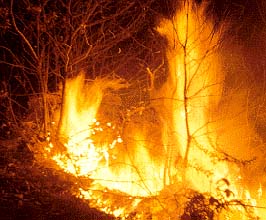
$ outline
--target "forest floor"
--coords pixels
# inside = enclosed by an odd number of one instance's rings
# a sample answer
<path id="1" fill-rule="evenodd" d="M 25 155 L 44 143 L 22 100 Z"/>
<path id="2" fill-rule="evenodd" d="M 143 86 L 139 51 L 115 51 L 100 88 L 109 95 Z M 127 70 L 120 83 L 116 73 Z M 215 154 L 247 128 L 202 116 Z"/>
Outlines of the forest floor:
<path id="1" fill-rule="evenodd" d="M 33 154 L 25 142 L 14 140 L 0 140 L 0 220 L 74 220 L 111 220 L 116 218 L 107 215 L 95 209 L 89 207 L 89 204 L 85 200 L 79 199 L 71 193 L 76 181 L 74 177 L 59 170 L 47 167 L 37 162 Z"/>

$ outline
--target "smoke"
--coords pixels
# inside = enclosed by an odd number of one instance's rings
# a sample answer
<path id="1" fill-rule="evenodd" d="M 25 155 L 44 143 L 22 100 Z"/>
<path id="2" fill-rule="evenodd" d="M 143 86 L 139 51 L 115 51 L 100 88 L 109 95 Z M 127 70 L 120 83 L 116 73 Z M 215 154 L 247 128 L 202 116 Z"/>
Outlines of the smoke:
<path id="1" fill-rule="evenodd" d="M 225 78 L 223 92 L 215 118 L 218 135 L 217 143 L 220 150 L 233 157 L 240 170 L 241 180 L 241 184 L 249 189 L 254 198 L 258 196 L 257 192 L 259 187 L 265 188 L 266 184 L 265 164 L 265 115 L 264 110 L 266 106 L 264 98 L 265 94 L 265 43 L 265 23 L 263 22 L 266 16 L 265 11 L 266 7 L 264 1 L 250 2 L 241 3 L 231 8 L 225 5 L 219 7 L 219 11 L 220 15 L 228 11 L 226 19 L 220 23 L 225 22 L 230 27 L 225 35 L 221 49 L 222 57 L 222 65 Z M 243 10 L 240 10 L 241 6 Z"/>

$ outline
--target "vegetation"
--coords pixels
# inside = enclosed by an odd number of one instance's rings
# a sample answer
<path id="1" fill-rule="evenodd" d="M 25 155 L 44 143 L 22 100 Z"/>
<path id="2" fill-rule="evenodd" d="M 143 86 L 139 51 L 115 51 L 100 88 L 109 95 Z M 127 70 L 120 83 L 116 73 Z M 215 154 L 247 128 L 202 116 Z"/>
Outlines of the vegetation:
<path id="1" fill-rule="evenodd" d="M 0 213 L 5 213 L 4 219 L 115 219 L 112 217 L 90 208 L 90 202 L 78 198 L 72 192 L 77 192 L 80 185 L 87 187 L 94 181 L 87 179 L 85 184 L 81 179 L 65 173 L 43 157 L 45 148 L 51 139 L 58 141 L 56 147 L 60 148 L 62 116 L 65 106 L 64 97 L 67 80 L 75 77 L 82 71 L 86 73 L 86 80 L 91 81 L 99 78 L 122 79 L 127 82 L 128 87 L 106 97 L 103 104 L 109 109 L 119 112 L 115 122 L 119 127 L 122 136 L 124 129 L 131 129 L 131 123 L 143 128 L 150 127 L 154 134 L 146 134 L 153 138 L 165 128 L 161 128 L 158 122 L 170 121 L 166 132 L 170 141 L 166 143 L 157 142 L 152 144 L 150 140 L 140 140 L 152 146 L 153 154 L 160 152 L 153 149 L 166 148 L 166 155 L 163 181 L 166 188 L 156 198 L 150 197 L 144 198 L 137 208 L 128 213 L 128 219 L 138 219 L 140 212 L 143 219 L 151 219 L 153 212 L 147 207 L 158 206 L 157 215 L 175 218 L 178 214 L 182 220 L 206 219 L 211 220 L 234 207 L 241 207 L 250 219 L 255 216 L 252 205 L 241 200 L 231 198 L 233 192 L 229 189 L 230 182 L 226 179 L 221 180 L 225 186 L 217 197 L 186 188 L 185 191 L 181 191 L 184 187 L 174 185 L 176 180 L 172 170 L 181 165 L 184 174 L 183 179 L 187 180 L 185 172 L 190 168 L 195 169 L 208 177 L 212 175 L 209 170 L 189 163 L 194 146 L 215 161 L 224 161 L 238 166 L 244 169 L 257 159 L 248 157 L 238 159 L 234 153 L 225 151 L 219 143 L 219 136 L 212 144 L 215 154 L 202 144 L 201 136 L 207 136 L 214 123 L 226 122 L 230 131 L 236 128 L 228 126 L 232 121 L 232 114 L 226 116 L 228 111 L 223 103 L 231 103 L 229 99 L 235 95 L 234 83 L 229 80 L 227 75 L 218 83 L 224 86 L 224 91 L 220 91 L 210 96 L 223 96 L 222 101 L 214 104 L 218 110 L 205 121 L 193 126 L 195 115 L 202 117 L 201 107 L 198 108 L 199 100 L 205 104 L 210 104 L 203 99 L 211 99 L 206 91 L 216 86 L 217 80 L 197 85 L 196 90 L 191 88 L 200 73 L 208 73 L 208 69 L 201 69 L 201 64 L 219 48 L 224 45 L 222 41 L 212 41 L 223 23 L 227 18 L 219 14 L 213 3 L 209 6 L 216 15 L 211 18 L 217 21 L 204 43 L 204 50 L 198 62 L 198 67 L 191 72 L 191 64 L 194 60 L 190 49 L 196 47 L 207 22 L 197 27 L 197 37 L 190 39 L 189 13 L 186 14 L 184 37 L 180 36 L 177 29 L 179 24 L 174 22 L 173 15 L 183 5 L 169 1 L 149 0 L 145 2 L 137 0 L 128 1 L 118 0 L 85 1 L 81 0 L 42 0 L 38 1 L 28 0 L 10 0 L 1 2 L 0 11 L 0 130 L 0 184 L 1 188 Z M 185 138 L 183 161 L 179 161 L 181 152 L 174 152 L 173 143 L 178 140 L 172 138 L 176 132 L 173 122 L 176 113 L 181 113 L 173 108 L 180 99 L 185 119 L 179 123 L 184 125 Z M 182 54 L 183 75 L 179 78 L 170 74 L 173 67 L 168 59 L 175 47 L 180 48 L 177 57 Z M 160 35 L 156 29 L 163 18 L 167 18 L 175 30 L 173 43 Z M 254 146 L 260 141 L 255 134 L 250 132 Z M 222 120 L 215 115 L 222 105 Z M 99 132 L 95 134 L 103 141 L 106 135 Z M 175 213 L 167 213 L 167 205 L 173 209 Z M 104 199 L 108 197 L 108 190 L 103 190 Z M 183 82 L 175 84 L 170 84 L 182 78 Z M 171 198 L 164 196 L 169 194 L 168 188 L 171 188 Z M 176 91 L 182 87 L 181 97 Z M 109 111 L 101 113 L 112 117 Z M 201 5 L 203 1 L 196 1 L 195 5 Z M 172 47 L 165 53 L 167 44 Z M 163 113 L 158 113 L 160 108 L 164 109 Z M 57 111 L 60 118 L 54 118 Z M 164 85 L 169 86 L 170 90 L 165 89 Z M 131 198 L 123 193 L 122 197 Z M 229 36 L 227 31 L 223 36 Z M 248 109 L 243 112 L 249 114 Z M 169 98 L 166 94 L 172 94 Z"/>
<path id="2" fill-rule="evenodd" d="M 0 125 L 1 151 L 3 155 L 3 162 L 1 166 L 1 177 L 3 185 L 1 207 L 6 213 L 5 219 L 16 219 L 57 218 L 76 219 L 77 211 L 80 219 L 95 215 L 97 220 L 101 214 L 92 209 L 84 210 L 84 204 L 73 197 L 71 189 L 76 186 L 77 179 L 55 170 L 54 165 L 50 169 L 47 161 L 42 163 L 38 155 L 43 154 L 43 147 L 48 144 L 47 139 L 50 135 L 56 136 L 58 132 L 52 116 L 54 112 L 64 108 L 63 97 L 66 80 L 75 76 L 82 70 L 87 73 L 86 78 L 92 80 L 98 77 L 122 77 L 128 80 L 138 82 L 133 86 L 144 87 L 147 78 L 146 66 L 152 70 L 162 62 L 161 54 L 157 55 L 159 42 L 155 41 L 154 36 L 158 34 L 152 29 L 155 23 L 154 18 L 161 8 L 156 2 L 152 0 L 145 3 L 138 1 L 64 1 L 23 1 L 10 0 L 1 2 L 0 25 L 1 30 L 0 61 L 1 74 L 0 105 L 1 110 Z M 131 92 L 131 99 L 136 106 L 143 98 Z M 12 209 L 7 212 L 6 200 L 11 203 Z M 134 62 L 135 68 L 130 68 Z M 148 64 L 148 60 L 154 63 Z M 9 169 L 13 170 L 10 175 Z M 58 206 L 54 208 L 50 206 Z"/>

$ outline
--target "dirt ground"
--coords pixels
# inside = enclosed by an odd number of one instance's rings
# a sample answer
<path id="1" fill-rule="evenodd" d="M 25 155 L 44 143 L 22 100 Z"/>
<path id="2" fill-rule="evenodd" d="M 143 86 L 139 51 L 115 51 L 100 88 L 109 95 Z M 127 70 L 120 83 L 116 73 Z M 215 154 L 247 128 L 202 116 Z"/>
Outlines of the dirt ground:
<path id="1" fill-rule="evenodd" d="M 0 140 L 0 220 L 62 220 L 100 220 L 111 220 L 116 218 L 107 215 L 99 211 L 89 207 L 89 202 L 79 199 L 72 194 L 76 179 L 74 177 L 52 168 L 48 168 L 38 163 L 37 162 L 33 154 L 27 146 L 27 144 L 16 140 Z"/>

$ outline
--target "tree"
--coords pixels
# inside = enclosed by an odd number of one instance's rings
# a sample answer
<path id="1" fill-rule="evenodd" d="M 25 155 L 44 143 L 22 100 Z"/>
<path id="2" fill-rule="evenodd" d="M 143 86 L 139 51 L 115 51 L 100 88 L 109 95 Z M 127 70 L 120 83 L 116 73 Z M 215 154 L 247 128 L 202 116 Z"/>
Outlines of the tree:
<path id="1" fill-rule="evenodd" d="M 211 147 L 203 145 L 209 145 L 210 135 L 210 112 L 216 108 L 220 98 L 223 84 L 223 77 L 219 65 L 219 56 L 218 49 L 221 45 L 221 30 L 215 30 L 216 26 L 211 24 L 206 18 L 205 13 L 206 6 L 202 5 L 197 9 L 196 4 L 189 1 L 184 1 L 183 10 L 177 13 L 173 20 L 163 21 L 158 31 L 166 35 L 169 42 L 167 54 L 170 74 L 165 84 L 159 92 L 160 95 L 163 94 L 165 99 L 164 104 L 168 110 L 163 115 L 164 120 L 168 120 L 168 132 L 173 133 L 169 135 L 170 141 L 178 142 L 178 147 L 172 142 L 173 148 L 180 148 L 179 152 L 175 149 L 169 149 L 168 167 L 173 166 L 175 157 L 182 156 L 184 164 L 186 168 L 189 160 L 191 162 L 190 153 L 192 147 L 194 152 L 201 148 L 206 150 Z"/>
<path id="2" fill-rule="evenodd" d="M 23 94 L 16 94 L 27 98 L 38 96 L 42 100 L 40 104 L 42 111 L 38 112 L 39 130 L 43 130 L 45 135 L 50 130 L 50 112 L 51 108 L 56 108 L 55 104 L 62 101 L 63 95 L 58 93 L 61 90 L 64 94 L 64 85 L 65 79 L 75 76 L 82 70 L 86 72 L 89 78 L 93 79 L 100 75 L 103 76 L 113 72 L 119 72 L 124 67 L 121 61 L 128 57 L 132 57 L 137 50 L 128 48 L 132 41 L 138 41 L 138 34 L 143 31 L 147 31 L 147 23 L 150 19 L 152 0 L 142 4 L 138 1 L 133 1 L 129 3 L 124 1 L 102 1 L 98 2 L 90 1 L 60 1 L 54 2 L 49 0 L 36 2 L 30 1 L 17 1 L 11 0 L 4 3 L 2 9 L 5 13 L 1 14 L 8 18 L 1 26 L 5 31 L 2 37 L 2 42 L 1 49 L 4 55 L 1 58 L 1 64 L 6 68 L 5 79 L 7 83 L 16 81 Z M 8 74 L 12 68 L 17 73 Z M 139 47 L 144 47 L 144 44 L 139 43 Z M 15 92 L 13 90 L 8 92 L 10 95 Z M 23 104 L 27 108 L 26 99 Z M 62 102 L 62 109 L 64 109 L 64 102 Z M 16 120 L 16 115 L 14 115 L 13 120 Z M 15 46 L 14 41 L 18 42 Z"/>

